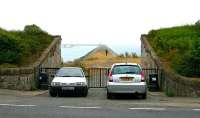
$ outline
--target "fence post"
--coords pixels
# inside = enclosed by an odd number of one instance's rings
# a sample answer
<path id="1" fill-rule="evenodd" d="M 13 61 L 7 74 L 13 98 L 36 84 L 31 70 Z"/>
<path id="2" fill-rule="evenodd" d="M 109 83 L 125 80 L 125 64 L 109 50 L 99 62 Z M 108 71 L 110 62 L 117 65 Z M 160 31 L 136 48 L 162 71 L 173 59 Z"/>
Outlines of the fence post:
<path id="1" fill-rule="evenodd" d="M 101 70 L 101 68 L 99 68 L 100 70 L 99 74 L 100 72 L 100 87 L 102 87 L 102 82 L 101 84 L 102 79 Z"/>
<path id="2" fill-rule="evenodd" d="M 90 83 L 91 79 L 90 81 L 91 77 L 90 79 L 91 72 L 89 71 L 92 69 L 88 68 L 88 87 L 90 87 Z"/>

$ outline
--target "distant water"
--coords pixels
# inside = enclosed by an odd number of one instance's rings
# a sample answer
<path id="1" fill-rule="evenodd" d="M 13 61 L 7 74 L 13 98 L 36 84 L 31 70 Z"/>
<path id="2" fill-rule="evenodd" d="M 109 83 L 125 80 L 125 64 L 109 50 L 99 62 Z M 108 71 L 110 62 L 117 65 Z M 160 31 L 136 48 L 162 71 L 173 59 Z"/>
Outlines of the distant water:
<path id="1" fill-rule="evenodd" d="M 83 56 L 98 46 L 74 46 L 76 47 L 66 48 L 61 48 L 61 54 L 64 62 L 70 61 L 74 61 L 73 60 Z M 140 55 L 140 44 L 138 45 L 125 44 L 121 45 L 116 45 L 116 44 L 114 45 L 106 45 L 109 47 L 115 52 L 118 54 L 124 53 L 127 52 L 131 53 L 134 52 L 138 54 L 136 55 Z"/>

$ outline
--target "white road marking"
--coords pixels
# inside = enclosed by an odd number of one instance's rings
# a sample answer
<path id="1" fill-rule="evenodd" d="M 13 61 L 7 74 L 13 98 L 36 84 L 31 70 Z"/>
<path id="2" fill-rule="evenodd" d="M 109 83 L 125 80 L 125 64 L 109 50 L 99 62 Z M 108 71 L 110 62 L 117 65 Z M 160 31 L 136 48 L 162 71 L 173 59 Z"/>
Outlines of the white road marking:
<path id="1" fill-rule="evenodd" d="M 65 108 L 78 109 L 100 109 L 102 108 L 98 106 L 94 107 L 86 107 L 74 106 L 60 106 L 58 107 Z"/>
<path id="2" fill-rule="evenodd" d="M 149 110 L 162 111 L 167 109 L 165 108 L 127 108 L 130 110 Z"/>
<path id="3" fill-rule="evenodd" d="M 10 104 L 0 104 L 0 106 L 9 106 L 22 107 L 33 107 L 37 105 L 22 105 Z"/>
<path id="4" fill-rule="evenodd" d="M 194 111 L 200 111 L 200 109 L 191 109 Z"/>

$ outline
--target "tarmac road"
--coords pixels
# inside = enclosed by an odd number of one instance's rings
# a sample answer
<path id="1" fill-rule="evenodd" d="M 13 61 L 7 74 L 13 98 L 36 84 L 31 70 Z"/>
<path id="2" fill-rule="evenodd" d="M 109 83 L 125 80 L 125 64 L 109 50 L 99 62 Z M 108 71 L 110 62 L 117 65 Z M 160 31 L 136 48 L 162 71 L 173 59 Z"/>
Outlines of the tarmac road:
<path id="1" fill-rule="evenodd" d="M 76 97 L 72 96 L 58 97 L 53 98 L 48 96 L 48 91 L 39 92 L 38 94 L 27 93 L 23 93 L 19 94 L 19 92 L 9 92 L 9 90 L 5 92 L 0 91 L 0 118 L 173 118 L 171 117 L 178 118 L 199 118 L 200 114 L 200 98 L 175 98 L 177 97 L 170 98 L 166 97 L 161 93 L 149 93 L 146 100 L 140 99 L 139 97 L 127 95 L 121 95 L 116 98 L 117 99 L 109 100 L 106 99 L 106 93 L 105 89 L 90 89 L 87 97 Z"/>

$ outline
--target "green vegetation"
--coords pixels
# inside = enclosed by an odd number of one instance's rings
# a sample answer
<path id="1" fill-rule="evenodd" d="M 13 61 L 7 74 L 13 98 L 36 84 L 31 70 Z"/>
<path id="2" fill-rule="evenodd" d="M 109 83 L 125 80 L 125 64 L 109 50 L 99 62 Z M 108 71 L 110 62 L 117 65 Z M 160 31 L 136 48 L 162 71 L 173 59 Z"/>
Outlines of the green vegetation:
<path id="1" fill-rule="evenodd" d="M 166 88 L 165 91 L 165 95 L 169 97 L 174 97 L 175 96 L 173 90 L 170 88 Z"/>
<path id="2" fill-rule="evenodd" d="M 188 25 L 162 29 L 150 31 L 148 35 L 147 34 L 147 38 L 152 46 L 156 52 L 163 60 L 165 62 L 177 72 L 182 75 L 190 77 L 200 77 L 200 24 L 196 23 L 195 25 Z"/>
<path id="3" fill-rule="evenodd" d="M 132 58 L 130 57 L 134 58 L 138 58 L 137 54 L 132 52 L 132 53 L 125 52 L 123 55 L 123 53 L 119 54 L 120 55 L 117 57 L 126 58 L 124 57 Z"/>
<path id="4" fill-rule="evenodd" d="M 14 65 L 18 66 L 32 63 L 40 54 L 50 43 L 52 40 L 52 36 L 51 36 L 47 33 L 39 28 L 38 26 L 34 25 L 26 25 L 23 31 L 7 31 L 3 29 L 0 28 L 0 65 Z"/>

